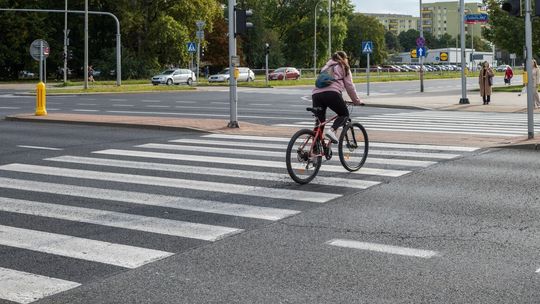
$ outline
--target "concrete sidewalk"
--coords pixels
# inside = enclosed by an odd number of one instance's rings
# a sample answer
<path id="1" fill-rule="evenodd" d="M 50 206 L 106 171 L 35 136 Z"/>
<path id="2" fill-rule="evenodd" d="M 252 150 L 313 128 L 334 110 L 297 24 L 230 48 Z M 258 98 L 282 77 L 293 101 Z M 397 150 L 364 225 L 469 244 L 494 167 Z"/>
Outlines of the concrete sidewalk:
<path id="1" fill-rule="evenodd" d="M 46 116 L 36 116 L 32 113 L 8 116 L 7 120 L 83 124 L 109 126 L 149 128 L 235 134 L 290 137 L 298 129 L 261 125 L 239 121 L 240 128 L 227 128 L 228 121 L 216 119 L 200 119 L 165 117 L 97 115 L 64 113 L 52 113 Z M 522 113 L 526 116 L 527 106 L 527 100 L 526 95 L 519 96 L 515 93 L 493 93 L 490 105 L 483 105 L 478 92 L 468 92 L 469 104 L 459 104 L 461 93 L 442 95 L 432 92 L 425 93 L 405 94 L 401 96 L 362 96 L 368 106 L 381 107 L 408 108 L 432 110 L 489 112 Z M 497 137 L 448 134 L 422 133 L 420 137 L 418 133 L 391 131 L 370 131 L 370 141 L 419 143 L 445 145 L 463 145 L 481 147 L 491 147 L 512 145 L 536 148 L 540 143 L 540 130 L 536 130 L 538 135 L 532 140 L 528 140 L 526 136 L 520 137 Z M 534 113 L 540 113 L 539 109 Z"/>

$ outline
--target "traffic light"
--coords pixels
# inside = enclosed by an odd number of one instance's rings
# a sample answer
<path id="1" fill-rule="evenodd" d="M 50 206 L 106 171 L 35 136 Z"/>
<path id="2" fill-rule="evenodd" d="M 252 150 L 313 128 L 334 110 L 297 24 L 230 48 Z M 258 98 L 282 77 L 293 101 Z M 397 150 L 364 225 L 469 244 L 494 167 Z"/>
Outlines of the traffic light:
<path id="1" fill-rule="evenodd" d="M 247 29 L 253 27 L 253 23 L 247 21 L 248 17 L 250 17 L 253 15 L 253 11 L 249 9 L 248 10 L 244 9 L 236 8 L 235 6 L 235 23 L 236 27 L 235 32 L 235 36 L 241 35 L 245 35 L 247 33 Z"/>
<path id="2" fill-rule="evenodd" d="M 67 60 L 68 58 L 68 60 L 72 60 L 73 58 L 73 50 L 68 50 Z"/>
<path id="3" fill-rule="evenodd" d="M 270 44 L 266 43 L 265 46 L 265 53 L 267 56 L 270 52 Z"/>
<path id="4" fill-rule="evenodd" d="M 520 17 L 521 15 L 521 0 L 505 0 L 502 5 L 501 8 L 502 10 L 507 11 L 509 15 L 517 17 Z"/>

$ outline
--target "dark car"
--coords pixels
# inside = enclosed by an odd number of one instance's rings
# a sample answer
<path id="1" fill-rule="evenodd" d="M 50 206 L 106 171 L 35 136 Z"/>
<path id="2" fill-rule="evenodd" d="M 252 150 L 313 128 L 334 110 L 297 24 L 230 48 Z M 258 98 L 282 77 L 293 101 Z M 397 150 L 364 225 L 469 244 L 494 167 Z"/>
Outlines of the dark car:
<path id="1" fill-rule="evenodd" d="M 300 78 L 300 73 L 296 68 L 292 67 L 282 67 L 275 70 L 271 73 L 268 75 L 269 80 L 289 80 L 293 79 L 296 80 Z"/>

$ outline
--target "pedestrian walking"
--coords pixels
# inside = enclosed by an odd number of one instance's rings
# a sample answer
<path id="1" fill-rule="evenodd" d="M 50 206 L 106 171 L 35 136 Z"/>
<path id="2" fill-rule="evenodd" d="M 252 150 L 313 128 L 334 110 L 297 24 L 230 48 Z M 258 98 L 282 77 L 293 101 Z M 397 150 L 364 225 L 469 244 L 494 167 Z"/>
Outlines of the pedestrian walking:
<path id="1" fill-rule="evenodd" d="M 482 65 L 482 69 L 480 70 L 479 77 L 480 94 L 482 97 L 484 106 L 489 104 L 491 100 L 490 99 L 492 93 L 492 89 L 494 73 L 492 69 L 487 61 L 485 61 Z"/>
<path id="2" fill-rule="evenodd" d="M 534 108 L 536 109 L 540 108 L 540 97 L 538 93 L 538 87 L 540 80 L 540 70 L 536 61 L 537 60 L 532 60 L 533 65 L 532 74 L 532 79 L 534 84 L 533 97 L 535 103 Z"/>
<path id="3" fill-rule="evenodd" d="M 505 84 L 511 85 L 511 80 L 513 77 L 513 71 L 511 67 L 509 66 L 507 66 L 505 72 L 504 80 Z"/>
<path id="4" fill-rule="evenodd" d="M 94 70 L 92 65 L 89 65 L 88 70 L 88 81 L 94 83 Z"/>

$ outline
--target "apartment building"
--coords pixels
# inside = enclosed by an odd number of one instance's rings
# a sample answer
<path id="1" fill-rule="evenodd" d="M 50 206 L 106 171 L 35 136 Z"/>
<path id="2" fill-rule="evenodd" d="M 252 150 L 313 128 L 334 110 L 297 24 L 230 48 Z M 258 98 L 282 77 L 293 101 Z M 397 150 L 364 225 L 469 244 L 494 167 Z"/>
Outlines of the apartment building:
<path id="1" fill-rule="evenodd" d="M 456 38 L 460 32 L 460 27 L 459 1 L 450 1 L 448 2 L 422 3 L 422 27 L 425 32 L 431 32 L 435 37 L 439 37 L 446 33 Z M 465 3 L 465 14 L 474 14 L 487 13 L 486 9 L 480 1 L 475 3 Z M 474 36 L 481 37 L 481 29 L 484 24 L 466 24 L 465 27 L 466 34 Z"/>
<path id="2" fill-rule="evenodd" d="M 392 32 L 397 36 L 399 33 L 409 31 L 407 30 L 412 29 L 419 30 L 419 17 L 415 17 L 410 15 L 388 14 L 370 14 L 366 13 L 363 15 L 374 17 L 379 20 L 380 23 L 384 26 L 386 30 Z"/>

